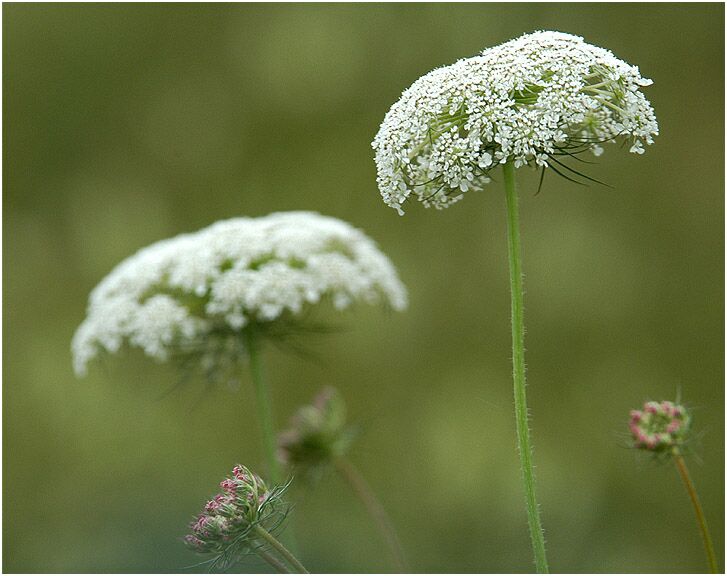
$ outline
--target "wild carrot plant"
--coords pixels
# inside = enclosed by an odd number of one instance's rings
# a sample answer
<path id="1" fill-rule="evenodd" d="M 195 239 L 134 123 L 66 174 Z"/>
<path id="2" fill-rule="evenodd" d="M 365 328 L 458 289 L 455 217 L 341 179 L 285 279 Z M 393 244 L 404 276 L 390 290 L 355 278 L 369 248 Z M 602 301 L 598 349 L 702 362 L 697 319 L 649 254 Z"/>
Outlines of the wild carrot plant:
<path id="1" fill-rule="evenodd" d="M 86 320 L 79 326 L 72 343 L 76 373 L 84 375 L 89 362 L 101 352 L 116 353 L 125 345 L 140 348 L 151 358 L 197 367 L 210 380 L 224 382 L 239 380 L 241 368 L 247 360 L 255 391 L 268 473 L 275 484 L 283 481 L 275 455 L 275 429 L 269 389 L 264 377 L 261 353 L 263 341 L 282 339 L 301 328 L 307 309 L 328 299 L 336 309 L 344 309 L 356 302 L 384 303 L 399 311 L 406 307 L 406 292 L 389 260 L 365 234 L 340 220 L 307 212 L 287 212 L 256 218 L 237 218 L 216 223 L 196 233 L 181 235 L 146 247 L 117 266 L 91 293 Z"/>
<path id="2" fill-rule="evenodd" d="M 381 303 L 396 310 L 403 310 L 407 303 L 406 291 L 390 261 L 364 233 L 340 220 L 308 212 L 286 212 L 258 218 L 239 218 L 218 222 L 198 232 L 151 244 L 120 264 L 91 292 L 86 318 L 76 332 L 72 345 L 76 373 L 85 375 L 89 362 L 101 353 L 118 353 L 124 346 L 140 348 L 148 357 L 200 370 L 208 380 L 216 382 L 238 381 L 245 362 L 249 368 L 262 432 L 262 444 L 269 476 L 273 485 L 282 485 L 283 477 L 276 455 L 276 433 L 271 395 L 264 374 L 261 349 L 266 341 L 279 342 L 306 329 L 306 315 L 312 307 L 327 301 L 340 311 L 358 302 L 372 304 Z M 215 516 L 213 521 L 227 523 Z"/>
<path id="3" fill-rule="evenodd" d="M 372 144 L 375 151 L 378 187 L 385 202 L 403 215 L 403 206 L 412 196 L 428 207 L 445 208 L 474 192 L 483 191 L 501 167 L 504 184 L 507 220 L 512 324 L 513 374 L 517 436 L 532 546 L 537 571 L 549 571 L 534 478 L 525 381 L 523 277 L 515 170 L 527 166 L 541 171 L 541 182 L 547 168 L 568 180 L 591 179 L 567 163 L 586 151 L 600 156 L 605 142 L 626 142 L 631 152 L 640 154 L 659 132 L 653 109 L 640 90 L 653 82 L 642 77 L 638 69 L 615 57 L 610 51 L 588 44 L 580 37 L 545 30 L 526 35 L 428 73 L 413 84 L 389 110 Z"/>

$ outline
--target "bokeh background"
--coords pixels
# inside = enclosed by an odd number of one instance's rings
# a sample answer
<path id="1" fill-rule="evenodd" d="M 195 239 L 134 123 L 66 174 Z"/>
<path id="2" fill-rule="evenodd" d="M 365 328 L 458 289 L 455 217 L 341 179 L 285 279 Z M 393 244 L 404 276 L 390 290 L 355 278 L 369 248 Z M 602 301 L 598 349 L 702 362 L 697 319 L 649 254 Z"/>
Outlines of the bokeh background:
<path id="1" fill-rule="evenodd" d="M 266 355 L 280 425 L 324 384 L 339 386 L 363 432 L 351 455 L 385 503 L 417 572 L 528 572 L 532 565 L 516 451 L 511 394 L 509 308 L 503 192 L 497 183 L 442 213 L 412 205 L 402 218 L 379 200 L 370 144 L 386 111 L 403 89 L 431 69 L 538 28 L 576 33 L 637 65 L 656 82 L 647 91 L 660 121 L 661 135 L 641 158 L 611 146 L 589 173 L 614 187 L 578 187 L 551 175 L 537 197 L 537 174 L 521 172 L 529 387 L 540 498 L 552 569 L 569 572 L 690 572 L 706 567 L 692 512 L 674 468 L 628 449 L 627 413 L 647 399 L 680 397 L 694 409 L 695 440 L 689 460 L 723 561 L 724 523 L 724 284 L 724 7 L 720 4 L 684 4 L 281 5 L 225 4 L 4 4 L 3 9 L 4 278 L 3 399 L 3 570 L 15 572 L 177 572 L 199 560 L 179 542 L 187 523 L 235 462 L 262 467 L 249 380 L 236 391 L 192 381 L 169 395 L 180 374 L 137 356 L 109 360 L 81 381 L 73 376 L 68 344 L 84 313 L 88 293 L 120 260 L 151 242 L 234 216 L 304 208 L 348 220 L 368 232 L 393 259 L 410 290 L 411 308 L 401 315 L 368 308 L 332 318 L 343 331 L 305 341 L 317 362 L 269 349 Z M 294 489 L 294 521 L 303 560 L 315 571 L 387 571 L 386 552 L 361 507 L 338 478 L 329 476 L 315 490 Z M 265 570 L 251 559 L 240 570 Z"/>

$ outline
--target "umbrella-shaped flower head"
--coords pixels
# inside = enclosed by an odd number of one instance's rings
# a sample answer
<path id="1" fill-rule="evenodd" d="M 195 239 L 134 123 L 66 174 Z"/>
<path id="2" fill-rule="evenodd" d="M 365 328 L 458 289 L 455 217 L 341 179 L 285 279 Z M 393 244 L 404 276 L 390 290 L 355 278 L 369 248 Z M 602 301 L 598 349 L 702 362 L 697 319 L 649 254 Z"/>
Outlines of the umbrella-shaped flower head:
<path id="1" fill-rule="evenodd" d="M 653 82 L 642 77 L 638 68 L 615 57 L 610 51 L 587 43 L 579 36 L 542 30 L 485 50 L 481 54 L 432 71 L 419 79 L 403 93 L 387 114 L 373 143 L 380 191 L 386 203 L 403 214 L 402 205 L 412 195 L 428 206 L 443 208 L 459 200 L 470 190 L 481 190 L 490 180 L 489 174 L 498 164 L 513 161 L 516 167 L 527 165 L 563 169 L 556 161 L 589 150 L 598 155 L 602 152 L 601 143 L 625 139 L 633 152 L 641 154 L 659 130 L 652 107 L 640 90 Z"/>
<path id="2" fill-rule="evenodd" d="M 383 303 L 399 311 L 406 307 L 406 292 L 391 262 L 363 232 L 340 220 L 307 212 L 286 212 L 255 218 L 239 218 L 218 222 L 203 230 L 159 242 L 141 250 L 117 266 L 91 293 L 86 318 L 75 334 L 72 345 L 75 369 L 81 375 L 86 372 L 87 364 L 102 351 L 115 353 L 124 345 L 140 348 L 149 356 L 163 361 L 175 354 L 200 354 L 202 367 L 209 372 L 223 360 L 237 353 L 241 343 L 240 333 L 248 326 L 264 327 L 296 319 L 310 307 L 328 298 L 336 309 L 346 308 L 356 302 Z"/>

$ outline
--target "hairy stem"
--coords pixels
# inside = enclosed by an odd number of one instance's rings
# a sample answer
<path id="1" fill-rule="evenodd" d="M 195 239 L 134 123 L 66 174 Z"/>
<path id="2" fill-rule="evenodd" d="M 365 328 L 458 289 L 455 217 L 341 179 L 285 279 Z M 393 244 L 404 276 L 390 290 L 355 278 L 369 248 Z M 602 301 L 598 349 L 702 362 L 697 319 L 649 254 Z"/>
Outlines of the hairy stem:
<path id="1" fill-rule="evenodd" d="M 384 508 L 364 478 L 355 466 L 345 459 L 339 458 L 335 461 L 336 470 L 345 479 L 359 499 L 361 500 L 370 516 L 372 517 L 389 549 L 398 573 L 406 573 L 410 571 L 405 555 L 395 530 Z"/>
<path id="2" fill-rule="evenodd" d="M 284 545 L 265 529 L 258 524 L 253 527 L 253 532 L 274 550 L 280 554 L 285 560 L 295 571 L 295 573 L 301 573 L 305 574 L 310 573 L 302 564 Z"/>
<path id="3" fill-rule="evenodd" d="M 685 460 L 679 451 L 675 450 L 673 453 L 674 460 L 678 470 L 694 508 L 695 513 L 703 541 L 709 567 L 710 573 L 718 573 L 717 562 L 712 539 L 710 533 L 703 510 L 694 485 L 691 479 Z"/>
<path id="4" fill-rule="evenodd" d="M 269 477 L 272 484 L 277 485 L 282 482 L 280 466 L 276 457 L 276 438 L 273 420 L 272 405 L 270 397 L 270 392 L 265 380 L 261 359 L 259 340 L 253 328 L 249 328 L 245 333 L 251 375 L 256 397 L 256 401 L 262 433 L 263 445 Z"/>
<path id="5" fill-rule="evenodd" d="M 524 321 L 522 267 L 520 242 L 518 201 L 513 163 L 509 161 L 503 166 L 508 222 L 508 245 L 510 276 L 512 331 L 513 365 L 514 397 L 518 446 L 525 491 L 529 528 L 537 573 L 547 573 L 548 569 L 543 532 L 536 495 L 526 397 L 526 386 L 524 348 Z"/>

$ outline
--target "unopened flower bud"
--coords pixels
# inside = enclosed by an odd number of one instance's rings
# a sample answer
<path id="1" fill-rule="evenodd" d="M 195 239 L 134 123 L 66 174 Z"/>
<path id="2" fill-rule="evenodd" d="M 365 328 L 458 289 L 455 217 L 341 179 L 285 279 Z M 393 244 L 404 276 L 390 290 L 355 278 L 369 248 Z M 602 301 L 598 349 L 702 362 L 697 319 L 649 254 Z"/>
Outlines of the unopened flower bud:
<path id="1" fill-rule="evenodd" d="M 310 477 L 318 475 L 326 465 L 347 452 L 353 439 L 354 430 L 346 425 L 346 405 L 337 390 L 331 387 L 326 387 L 317 395 L 312 404 L 301 407 L 291 420 L 289 428 L 281 433 L 278 438 L 278 456 L 281 462 L 295 470 L 296 474 Z"/>
<path id="2" fill-rule="evenodd" d="M 201 553 L 214 553 L 221 554 L 229 552 L 230 545 L 234 543 L 238 552 L 255 546 L 255 539 L 249 530 L 257 524 L 268 529 L 276 528 L 285 512 L 281 498 L 284 488 L 280 487 L 270 489 L 262 479 L 240 464 L 233 469 L 232 475 L 221 482 L 222 491 L 205 504 L 204 510 L 190 525 L 191 533 L 183 540 L 192 549 Z"/>
<path id="3" fill-rule="evenodd" d="M 681 405 L 668 401 L 657 402 L 651 401 L 645 403 L 642 410 L 631 410 L 629 427 L 634 440 L 634 447 L 656 452 L 668 451 L 684 443 L 690 424 L 690 417 L 686 409 Z"/>

